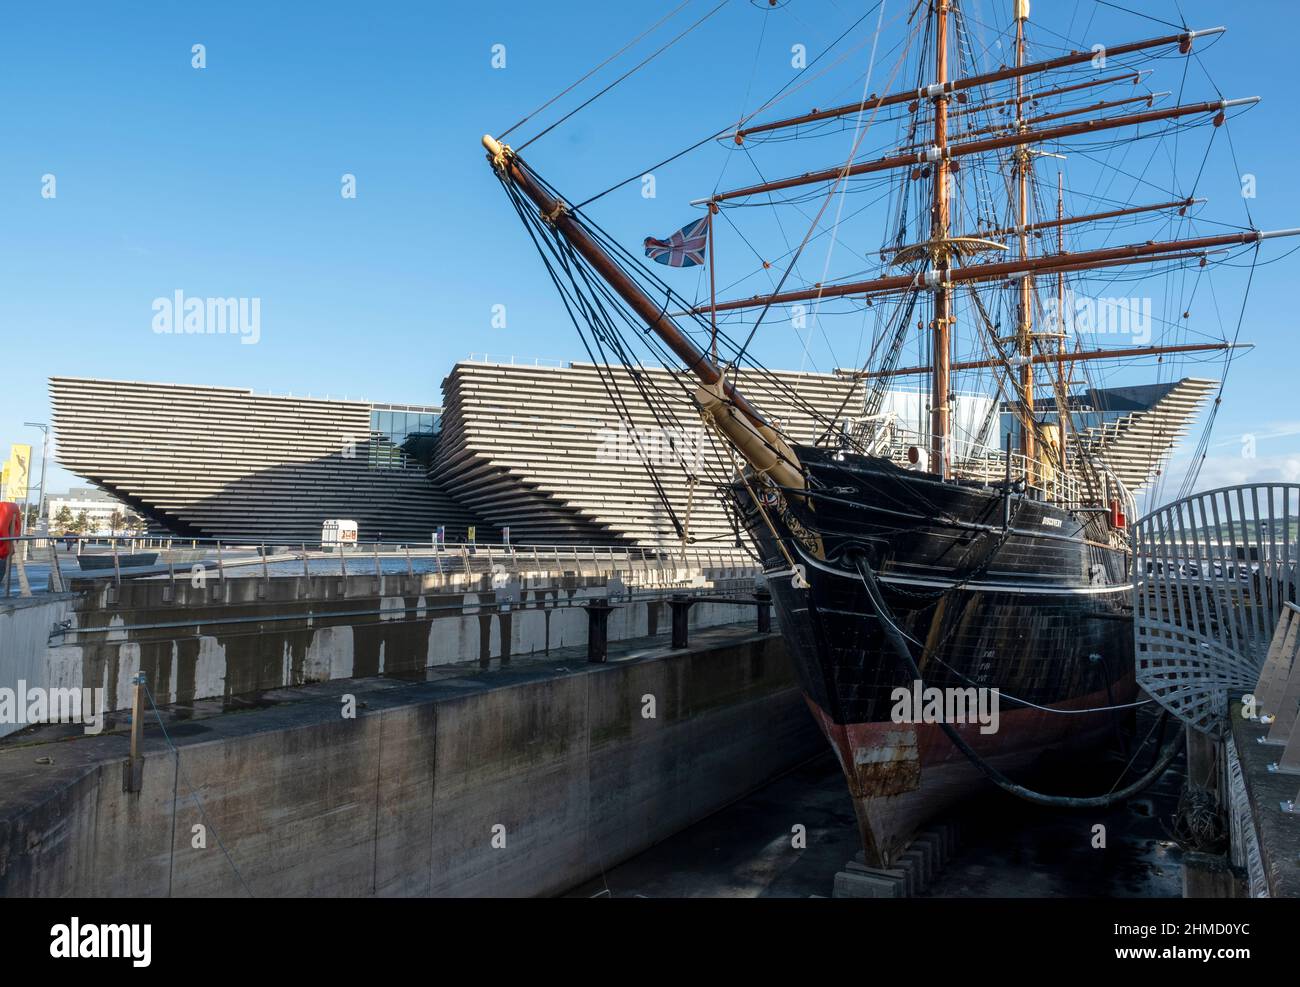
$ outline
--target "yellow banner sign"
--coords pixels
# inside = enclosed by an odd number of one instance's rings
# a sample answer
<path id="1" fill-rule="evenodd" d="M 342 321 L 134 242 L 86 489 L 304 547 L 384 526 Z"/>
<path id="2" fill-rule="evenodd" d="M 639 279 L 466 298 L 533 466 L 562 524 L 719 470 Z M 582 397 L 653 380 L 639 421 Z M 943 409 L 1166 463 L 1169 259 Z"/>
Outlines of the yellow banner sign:
<path id="1" fill-rule="evenodd" d="M 0 499 L 12 502 L 21 502 L 27 498 L 29 482 L 31 454 L 31 445 L 12 444 L 9 458 L 4 471 L 4 489 Z"/>

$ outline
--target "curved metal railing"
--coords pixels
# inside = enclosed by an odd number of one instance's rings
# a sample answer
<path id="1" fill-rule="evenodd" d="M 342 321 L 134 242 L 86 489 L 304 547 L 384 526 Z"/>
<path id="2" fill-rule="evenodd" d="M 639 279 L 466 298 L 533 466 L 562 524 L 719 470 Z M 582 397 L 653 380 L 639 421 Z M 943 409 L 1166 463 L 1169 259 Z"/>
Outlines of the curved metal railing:
<path id="1" fill-rule="evenodd" d="M 1134 627 L 1138 683 L 1161 705 L 1199 731 L 1218 736 L 1224 729 L 1230 696 L 1254 690 L 1285 605 L 1297 601 L 1300 523 L 1300 484 L 1277 483 L 1234 486 L 1194 494 L 1152 511 L 1133 525 L 1134 579 Z"/>

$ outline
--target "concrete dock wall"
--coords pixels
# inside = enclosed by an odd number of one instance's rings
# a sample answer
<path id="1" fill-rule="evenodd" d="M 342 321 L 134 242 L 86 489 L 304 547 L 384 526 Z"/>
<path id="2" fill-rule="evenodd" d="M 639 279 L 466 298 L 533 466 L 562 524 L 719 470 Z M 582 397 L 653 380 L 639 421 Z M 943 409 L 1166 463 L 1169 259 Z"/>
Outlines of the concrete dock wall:
<path id="1" fill-rule="evenodd" d="M 792 680 L 779 636 L 723 629 L 701 633 L 691 651 L 651 653 L 599 665 L 523 662 L 511 669 L 414 685 L 378 679 L 310 687 L 307 700 L 173 725 L 174 755 L 160 735 L 147 734 L 142 793 L 123 793 L 122 770 L 128 739 L 120 733 L 0 753 L 0 895 L 513 896 L 558 894 L 678 831 L 825 748 Z M 355 720 L 339 716 L 340 694 L 349 688 L 360 702 Z M 206 826 L 206 848 L 195 848 L 195 826 Z M 35 763 L 47 751 L 55 763 Z"/>
<path id="2" fill-rule="evenodd" d="M 78 598 L 74 593 L 0 599 L 0 688 L 17 690 L 20 682 L 31 688 L 47 688 L 56 685 L 50 651 L 50 636 L 55 627 L 68 619 Z M 0 717 L 0 738 L 23 728 L 23 722 L 6 722 Z"/>
<path id="3" fill-rule="evenodd" d="M 76 594 L 31 598 L 28 608 L 0 609 L 0 687 L 14 688 L 21 677 L 30 685 L 103 689 L 109 711 L 129 709 L 131 680 L 141 670 L 158 702 L 187 704 L 210 699 L 227 700 L 273 689 L 343 678 L 409 673 L 456 662 L 506 660 L 587 644 L 588 618 L 582 604 L 600 597 L 621 597 L 621 606 L 610 615 L 609 640 L 617 641 L 665 632 L 670 625 L 667 602 L 645 598 L 671 591 L 629 593 L 621 581 L 602 576 L 540 573 L 502 580 L 486 574 L 463 577 L 434 575 L 319 575 L 295 577 L 208 579 L 196 586 L 189 579 L 124 581 L 118 589 L 105 582 Z M 726 604 L 700 604 L 691 608 L 691 628 L 706 628 L 747 618 L 753 611 Z M 728 578 L 725 570 L 683 580 L 683 589 L 752 589 L 752 579 Z M 69 622 L 66 631 L 49 634 L 60 621 Z"/>

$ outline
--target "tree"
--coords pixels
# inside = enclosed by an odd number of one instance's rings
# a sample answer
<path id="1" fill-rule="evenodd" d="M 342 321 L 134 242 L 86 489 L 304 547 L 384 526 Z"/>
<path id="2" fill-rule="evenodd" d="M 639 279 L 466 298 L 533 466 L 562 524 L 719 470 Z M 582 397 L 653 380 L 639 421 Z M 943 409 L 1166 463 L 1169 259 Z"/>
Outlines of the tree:
<path id="1" fill-rule="evenodd" d="M 71 510 L 64 504 L 55 514 L 54 521 L 54 525 L 60 532 L 69 530 L 72 527 L 74 520 Z"/>
<path id="2" fill-rule="evenodd" d="M 109 519 L 110 529 L 110 534 L 116 536 L 119 529 L 125 529 L 127 518 L 120 509 L 114 509 Z"/>
<path id="3" fill-rule="evenodd" d="M 90 520 L 88 511 L 83 510 L 78 513 L 71 529 L 77 534 L 82 535 L 86 534 L 90 528 Z"/>

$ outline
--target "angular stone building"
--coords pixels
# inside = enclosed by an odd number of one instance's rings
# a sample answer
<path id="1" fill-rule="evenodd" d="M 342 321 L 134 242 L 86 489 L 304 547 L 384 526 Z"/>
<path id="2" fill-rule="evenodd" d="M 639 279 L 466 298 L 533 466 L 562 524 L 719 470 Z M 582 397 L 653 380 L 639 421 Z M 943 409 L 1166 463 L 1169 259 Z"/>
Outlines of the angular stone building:
<path id="1" fill-rule="evenodd" d="M 356 519 L 363 539 L 428 541 L 437 525 L 447 525 L 449 540 L 463 540 L 468 526 L 479 522 L 427 478 L 427 469 L 435 446 L 440 408 L 376 405 L 368 402 L 254 394 L 247 389 L 53 377 L 49 383 L 59 464 L 124 501 L 158 527 L 182 536 L 293 542 L 319 540 L 324 519 Z"/>
<path id="2" fill-rule="evenodd" d="M 730 456 L 696 413 L 689 392 L 669 370 L 606 368 L 580 363 L 557 367 L 463 362 L 456 365 L 443 384 L 445 410 L 440 449 L 430 476 L 476 514 L 498 525 L 509 524 L 515 541 L 676 544 L 685 530 L 696 545 L 735 546 L 736 532 L 722 497 L 733 474 Z M 861 384 L 828 374 L 781 372 L 765 377 L 740 373 L 738 387 L 798 441 L 812 441 L 821 430 L 816 416 L 842 417 L 861 404 Z"/>
<path id="3" fill-rule="evenodd" d="M 734 460 L 698 416 L 688 386 L 667 370 L 574 364 L 552 367 L 466 361 L 456 364 L 443 382 L 443 406 L 411 407 L 352 401 L 259 395 L 243 389 L 54 377 L 49 380 L 59 461 L 63 466 L 123 500 L 160 527 L 182 535 L 283 542 L 316 541 L 327 517 L 357 520 L 360 540 L 428 542 L 440 525 L 450 541 L 463 541 L 472 525 L 480 542 L 499 542 L 508 525 L 512 544 L 679 546 L 684 535 L 697 547 L 733 548 L 738 537 L 725 494 L 734 476 Z M 1214 382 L 1189 378 L 1163 385 L 1090 391 L 1077 397 L 1076 412 L 1089 427 L 1071 437 L 1071 453 L 1105 459 L 1132 491 L 1153 477 L 1213 389 Z M 848 424 L 863 413 L 864 385 L 850 376 L 792 372 L 740 373 L 739 387 L 798 442 L 814 441 L 832 421 Z M 965 440 L 998 449 L 997 417 L 1005 424 L 1015 417 L 986 397 L 961 396 L 956 423 Z M 890 416 L 907 423 L 923 417 L 925 394 L 899 390 L 886 395 Z"/>

